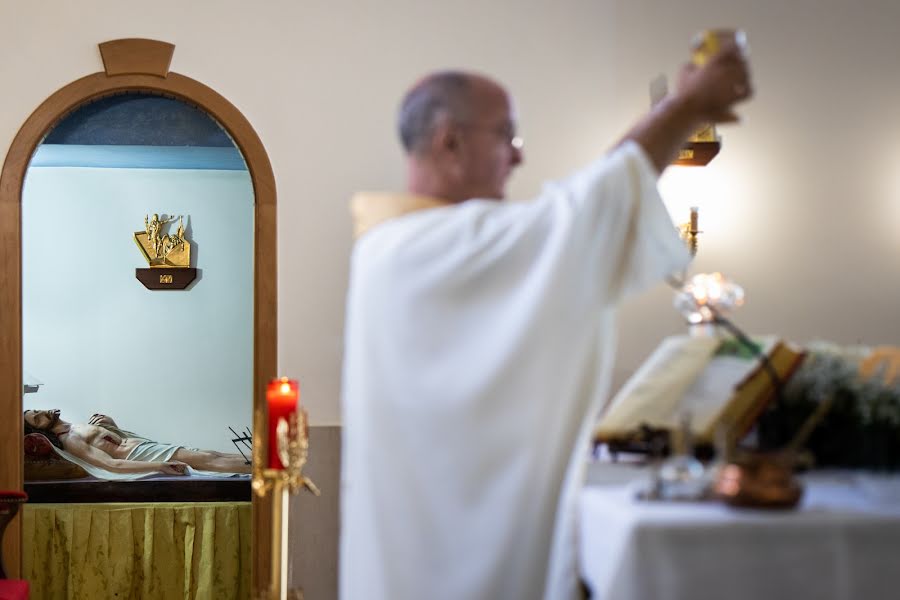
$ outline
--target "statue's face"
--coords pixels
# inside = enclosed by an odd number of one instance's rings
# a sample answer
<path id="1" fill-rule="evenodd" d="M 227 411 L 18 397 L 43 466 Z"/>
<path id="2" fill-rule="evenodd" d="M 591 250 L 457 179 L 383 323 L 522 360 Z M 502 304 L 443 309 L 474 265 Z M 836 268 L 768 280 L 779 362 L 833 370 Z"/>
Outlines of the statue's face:
<path id="1" fill-rule="evenodd" d="M 37 429 L 45 431 L 50 429 L 60 421 L 60 409 L 54 409 L 52 410 L 29 410 L 24 412 L 24 419 L 27 424 Z"/>

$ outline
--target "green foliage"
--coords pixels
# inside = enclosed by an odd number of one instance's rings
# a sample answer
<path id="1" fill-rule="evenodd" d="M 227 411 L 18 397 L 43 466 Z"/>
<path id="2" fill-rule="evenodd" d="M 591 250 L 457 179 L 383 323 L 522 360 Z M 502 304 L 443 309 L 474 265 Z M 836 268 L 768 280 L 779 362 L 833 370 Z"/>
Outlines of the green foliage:
<path id="1" fill-rule="evenodd" d="M 900 470 L 900 385 L 887 386 L 880 378 L 862 379 L 858 373 L 858 357 L 852 352 L 831 347 L 810 350 L 804 362 L 783 388 L 781 403 L 770 406 L 760 423 L 760 442 L 767 447 L 778 447 L 786 444 L 818 404 L 830 398 L 833 403 L 828 413 L 809 439 L 808 446 L 815 457 L 817 466 L 849 467 L 885 470 Z"/>
<path id="2" fill-rule="evenodd" d="M 750 346 L 746 343 L 734 338 L 729 338 L 722 341 L 715 353 L 716 356 L 732 356 L 749 360 L 755 360 L 762 351 L 762 346 L 758 343 L 749 340 Z"/>

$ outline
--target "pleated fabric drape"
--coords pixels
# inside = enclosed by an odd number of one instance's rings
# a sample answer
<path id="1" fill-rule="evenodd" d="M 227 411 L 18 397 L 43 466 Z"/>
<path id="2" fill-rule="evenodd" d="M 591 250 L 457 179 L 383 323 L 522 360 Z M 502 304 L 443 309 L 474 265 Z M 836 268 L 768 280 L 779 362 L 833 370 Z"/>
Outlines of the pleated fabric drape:
<path id="1" fill-rule="evenodd" d="M 23 576 L 31 583 L 31 600 L 134 599 L 172 600 L 235 599 L 245 600 L 250 597 L 251 504 L 247 502 L 211 502 L 200 503 L 31 504 L 23 506 Z"/>

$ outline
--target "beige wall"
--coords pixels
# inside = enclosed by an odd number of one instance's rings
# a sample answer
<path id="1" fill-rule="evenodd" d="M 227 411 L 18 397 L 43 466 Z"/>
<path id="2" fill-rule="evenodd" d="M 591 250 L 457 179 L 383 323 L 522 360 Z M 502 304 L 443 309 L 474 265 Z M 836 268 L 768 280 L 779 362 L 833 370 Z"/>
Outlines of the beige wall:
<path id="1" fill-rule="evenodd" d="M 340 2 L 307 1 L 163 0 L 140 4 L 110 0 L 37 2 L 6 0 L 0 5 L 3 95 L 0 101 L 0 148 L 7 148 L 19 125 L 46 96 L 77 77 L 100 69 L 96 43 L 120 37 L 151 37 L 177 44 L 172 69 L 208 84 L 231 100 L 252 122 L 268 151 L 279 187 L 279 370 L 300 378 L 313 424 L 338 424 L 343 301 L 350 243 L 345 200 L 358 188 L 396 188 L 402 185 L 402 161 L 393 135 L 393 112 L 401 91 L 424 71 L 449 66 L 479 69 L 500 77 L 517 97 L 526 144 L 526 162 L 511 183 L 513 197 L 528 197 L 548 178 L 557 177 L 605 149 L 648 104 L 647 82 L 659 72 L 673 73 L 693 33 L 704 26 L 739 25 L 749 32 L 758 97 L 741 111 L 744 124 L 723 129 L 725 150 L 691 187 L 700 193 L 702 238 L 697 270 L 722 270 L 745 284 L 749 301 L 737 318 L 748 330 L 778 333 L 799 341 L 822 337 L 842 342 L 900 342 L 900 319 L 894 318 L 900 290 L 900 171 L 900 82 L 892 61 L 900 52 L 900 5 L 892 0 L 823 0 L 747 2 L 714 0 L 597 2 L 566 0 L 554 3 L 507 0 L 430 3 L 411 0 Z M 634 367 L 662 335 L 681 329 L 666 290 L 660 289 L 633 302 L 623 312 L 617 380 Z M 671 202 L 684 207 L 693 202 L 682 193 Z"/>

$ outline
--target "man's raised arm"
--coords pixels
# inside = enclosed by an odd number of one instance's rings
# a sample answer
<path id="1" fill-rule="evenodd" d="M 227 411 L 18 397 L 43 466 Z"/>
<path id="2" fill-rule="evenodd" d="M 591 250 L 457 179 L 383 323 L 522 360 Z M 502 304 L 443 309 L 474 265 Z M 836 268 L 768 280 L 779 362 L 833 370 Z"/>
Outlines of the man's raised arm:
<path id="1" fill-rule="evenodd" d="M 643 148 L 660 174 L 674 159 L 687 138 L 703 124 L 736 121 L 730 109 L 736 104 L 752 96 L 749 68 L 744 54 L 734 41 L 730 40 L 722 44 L 722 49 L 703 67 L 688 65 L 682 68 L 676 92 L 668 96 L 660 102 L 623 137 L 620 143 L 626 140 L 634 140 Z"/>

